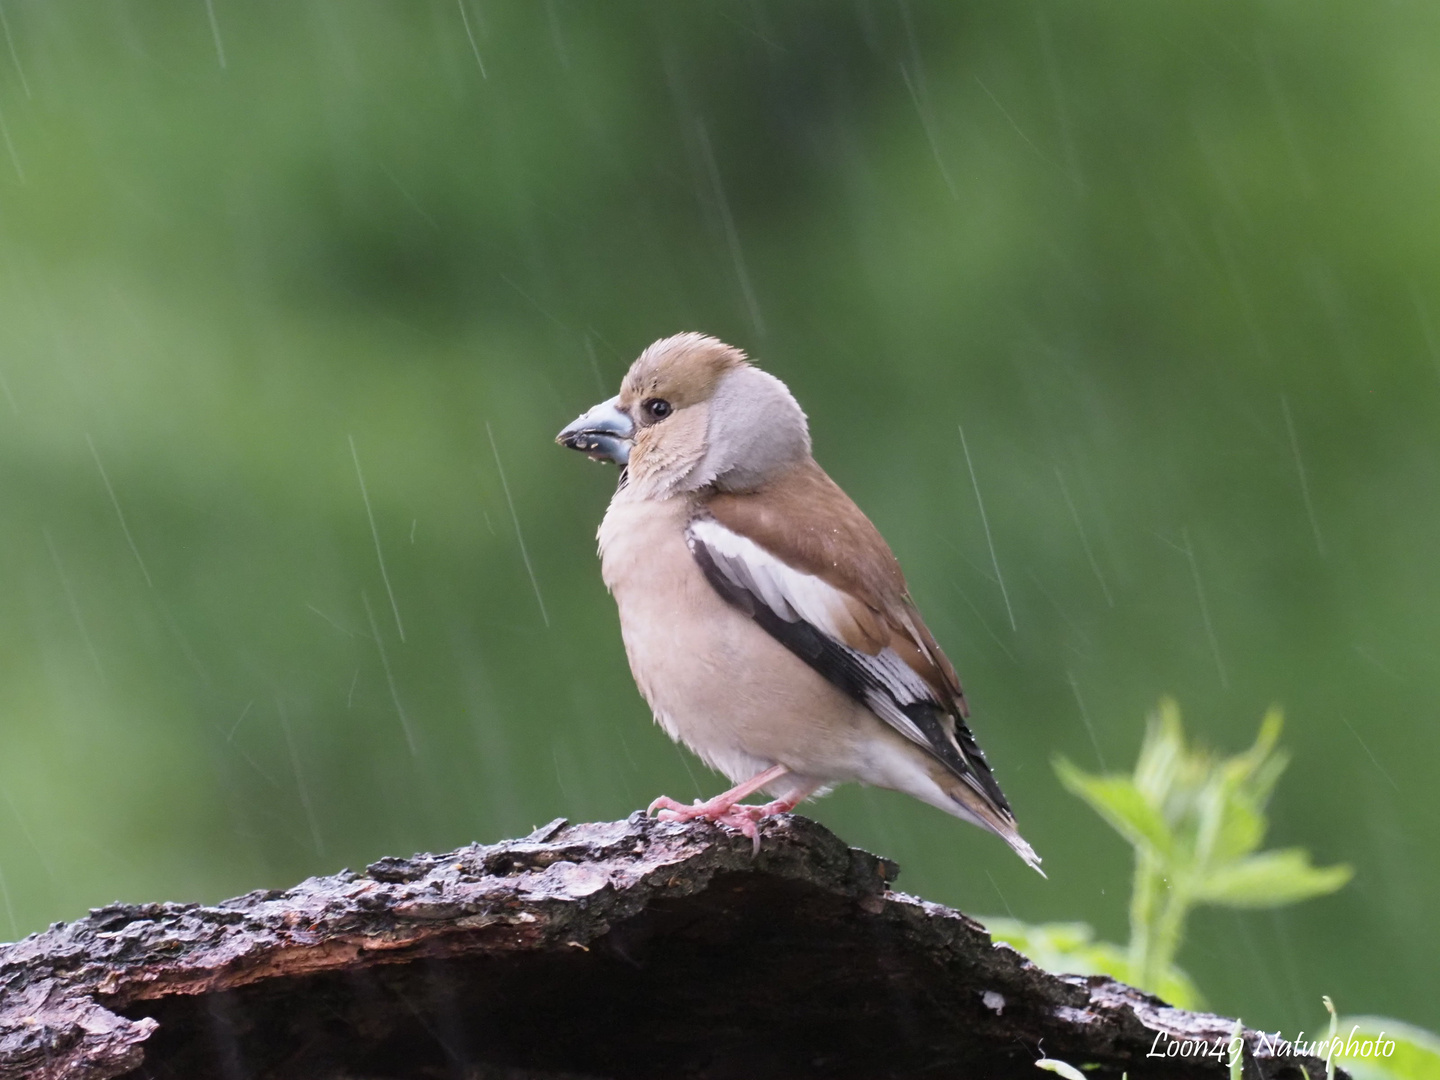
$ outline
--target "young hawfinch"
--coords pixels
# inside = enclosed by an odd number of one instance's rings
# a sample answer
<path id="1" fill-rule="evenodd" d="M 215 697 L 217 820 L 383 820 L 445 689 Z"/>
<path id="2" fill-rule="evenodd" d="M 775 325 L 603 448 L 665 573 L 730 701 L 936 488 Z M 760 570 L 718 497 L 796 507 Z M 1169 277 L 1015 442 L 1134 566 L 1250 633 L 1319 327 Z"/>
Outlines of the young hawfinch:
<path id="1" fill-rule="evenodd" d="M 759 843 L 756 823 L 840 782 L 855 781 L 901 791 L 1000 835 L 1035 870 L 1041 861 L 1019 833 L 1010 808 L 967 724 L 967 711 L 958 678 L 910 599 L 898 562 L 872 523 L 814 460 L 805 415 L 782 381 L 749 363 L 742 352 L 708 336 L 687 332 L 651 344 L 632 365 L 617 396 L 595 407 L 559 433 L 559 443 L 621 466 L 621 480 L 598 532 L 603 579 L 618 604 L 623 639 L 634 678 L 664 730 L 738 785 L 691 807 L 662 796 L 650 808 L 669 820 L 703 818 L 735 827 Z M 776 798 L 762 806 L 743 806 L 740 800 L 762 789 Z"/>

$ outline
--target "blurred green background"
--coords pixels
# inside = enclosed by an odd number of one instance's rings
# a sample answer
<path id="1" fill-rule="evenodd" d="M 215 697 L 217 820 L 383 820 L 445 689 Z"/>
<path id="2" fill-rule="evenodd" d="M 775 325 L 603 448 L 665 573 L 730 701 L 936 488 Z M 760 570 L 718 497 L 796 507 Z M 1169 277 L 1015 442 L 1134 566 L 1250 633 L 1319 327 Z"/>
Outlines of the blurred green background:
<path id="1" fill-rule="evenodd" d="M 615 475 L 553 445 L 553 432 L 616 387 L 630 359 L 655 337 L 700 328 L 740 345 L 788 382 L 810 414 L 818 457 L 886 533 L 972 698 L 976 729 L 1051 877 L 1043 882 L 992 837 L 891 792 L 844 789 L 810 810 L 850 841 L 900 860 L 906 889 L 974 912 L 1088 921 L 1124 941 L 1130 851 L 1058 784 L 1049 762 L 1059 752 L 1091 770 L 1131 766 L 1148 712 L 1164 692 L 1179 697 L 1191 735 L 1229 752 L 1249 745 L 1266 706 L 1283 704 L 1295 761 L 1275 797 L 1270 842 L 1357 866 L 1341 894 L 1274 913 L 1202 912 L 1181 957 L 1215 1007 L 1270 1029 L 1313 1028 L 1325 992 L 1344 1008 L 1440 1026 L 1440 787 L 1440 290 L 1440 8 L 1432 3 L 694 3 L 2 0 L 0 129 L 0 939 L 115 899 L 214 899 L 392 855 L 514 836 L 554 817 L 616 819 L 663 793 L 687 799 L 723 785 L 654 728 L 629 676 L 592 540 Z M 997 581 L 958 431 L 963 424 L 1005 588 Z"/>

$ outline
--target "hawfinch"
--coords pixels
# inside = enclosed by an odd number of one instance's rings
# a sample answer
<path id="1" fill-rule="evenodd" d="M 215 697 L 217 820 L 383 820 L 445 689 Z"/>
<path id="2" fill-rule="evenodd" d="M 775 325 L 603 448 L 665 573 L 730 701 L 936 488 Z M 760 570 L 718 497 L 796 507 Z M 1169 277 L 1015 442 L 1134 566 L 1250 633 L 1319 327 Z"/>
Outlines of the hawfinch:
<path id="1" fill-rule="evenodd" d="M 757 823 L 839 782 L 856 781 L 903 792 L 999 835 L 1035 870 L 1041 860 L 1019 833 L 1010 808 L 965 720 L 967 709 L 956 673 L 919 616 L 895 557 L 873 524 L 812 458 L 806 417 L 783 382 L 748 362 L 744 353 L 709 336 L 686 332 L 651 344 L 630 367 L 617 396 L 593 408 L 559 433 L 559 443 L 621 466 L 620 482 L 598 531 L 603 580 L 618 604 L 623 639 L 634 678 L 661 728 L 737 784 L 732 789 L 691 807 L 662 796 L 649 808 L 669 820 L 705 819 L 738 828 L 759 845 Z M 775 800 L 757 807 L 740 801 L 761 789 Z"/>

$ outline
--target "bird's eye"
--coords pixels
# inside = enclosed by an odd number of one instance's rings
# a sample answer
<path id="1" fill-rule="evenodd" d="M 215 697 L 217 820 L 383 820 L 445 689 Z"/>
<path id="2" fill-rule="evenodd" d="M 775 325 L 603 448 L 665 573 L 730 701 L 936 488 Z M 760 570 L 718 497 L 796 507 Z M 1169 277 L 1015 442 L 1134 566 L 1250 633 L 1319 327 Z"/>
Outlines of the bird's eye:
<path id="1" fill-rule="evenodd" d="M 642 402 L 642 408 L 647 418 L 653 421 L 662 420 L 671 414 L 673 410 L 671 405 L 666 399 L 652 398 Z"/>

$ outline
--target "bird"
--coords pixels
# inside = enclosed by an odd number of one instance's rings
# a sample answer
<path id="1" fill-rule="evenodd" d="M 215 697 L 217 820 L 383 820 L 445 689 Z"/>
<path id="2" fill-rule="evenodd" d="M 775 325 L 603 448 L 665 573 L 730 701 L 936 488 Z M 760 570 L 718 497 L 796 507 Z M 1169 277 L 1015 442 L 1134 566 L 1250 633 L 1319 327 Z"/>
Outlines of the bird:
<path id="1" fill-rule="evenodd" d="M 556 435 L 559 444 L 620 467 L 620 480 L 597 532 L 603 581 L 618 606 L 622 638 L 634 680 L 662 729 L 735 784 L 728 791 L 689 805 L 662 795 L 648 809 L 664 821 L 706 820 L 738 829 L 760 849 L 759 823 L 841 783 L 855 782 L 902 792 L 1000 836 L 1029 866 L 1044 874 L 967 722 L 968 707 L 955 670 L 920 616 L 895 555 L 871 521 L 814 459 L 806 415 L 784 382 L 752 362 L 742 350 L 699 332 L 684 332 L 656 341 L 641 353 L 624 376 L 619 394 L 591 408 Z M 762 790 L 772 801 L 753 805 L 742 801 Z"/>

